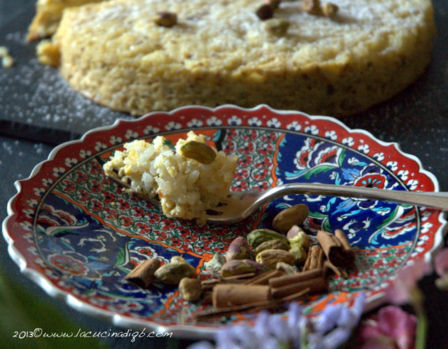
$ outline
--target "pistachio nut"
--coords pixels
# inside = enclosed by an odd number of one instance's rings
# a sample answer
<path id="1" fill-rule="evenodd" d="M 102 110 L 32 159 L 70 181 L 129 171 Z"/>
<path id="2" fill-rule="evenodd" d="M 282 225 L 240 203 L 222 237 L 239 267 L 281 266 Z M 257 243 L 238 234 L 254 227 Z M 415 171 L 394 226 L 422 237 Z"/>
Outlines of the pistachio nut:
<path id="1" fill-rule="evenodd" d="M 181 257 L 173 257 L 169 263 L 163 265 L 157 269 L 154 275 L 159 280 L 168 285 L 178 285 L 178 284 L 182 278 L 194 276 L 196 273 L 195 268 L 188 263 Z"/>
<path id="2" fill-rule="evenodd" d="M 205 270 L 213 274 L 219 274 L 220 271 L 222 267 L 225 263 L 226 261 L 225 257 L 221 254 L 219 253 L 215 253 L 210 261 L 204 263 L 205 267 Z"/>
<path id="3" fill-rule="evenodd" d="M 183 277 L 179 283 L 179 289 L 180 293 L 183 298 L 184 299 L 188 301 L 196 301 L 201 297 L 202 291 L 201 282 L 199 279 L 193 278 Z"/>
<path id="4" fill-rule="evenodd" d="M 239 236 L 232 241 L 229 246 L 226 255 L 226 260 L 229 261 L 235 259 L 246 259 L 250 257 L 250 247 L 248 243 L 246 238 Z"/>
<path id="5" fill-rule="evenodd" d="M 225 277 L 244 274 L 248 273 L 257 272 L 263 269 L 263 266 L 256 262 L 252 260 L 246 259 L 239 260 L 235 259 L 229 261 L 224 264 L 221 270 L 221 277 Z"/>
<path id="6" fill-rule="evenodd" d="M 249 245 L 253 247 L 251 248 L 256 248 L 262 243 L 266 241 L 272 240 L 274 239 L 285 240 L 285 242 L 288 242 L 285 236 L 284 236 L 273 230 L 262 228 L 259 229 L 256 229 L 252 231 L 248 234 L 247 238 Z"/>
<path id="7" fill-rule="evenodd" d="M 216 156 L 216 151 L 211 147 L 205 143 L 197 141 L 187 141 L 180 147 L 180 151 L 183 156 L 193 159 L 201 163 L 206 164 L 210 164 L 215 160 Z"/>
<path id="8" fill-rule="evenodd" d="M 296 263 L 300 264 L 304 262 L 305 262 L 307 255 L 307 250 L 300 246 L 293 246 L 289 251 L 289 253 L 294 256 L 295 262 Z"/>
<path id="9" fill-rule="evenodd" d="M 293 206 L 292 206 L 281 211 L 274 217 L 272 225 L 274 229 L 282 233 L 287 233 L 290 228 L 294 225 L 301 225 L 308 215 L 309 211 L 308 206 L 304 204 L 298 204 Z"/>
<path id="10" fill-rule="evenodd" d="M 294 236 L 288 238 L 291 248 L 297 247 L 301 247 L 305 249 L 306 251 L 309 247 L 310 243 L 310 237 L 303 230 L 299 230 Z"/>
<path id="11" fill-rule="evenodd" d="M 288 251 L 290 249 L 290 245 L 287 240 L 281 239 L 272 239 L 274 240 L 269 240 L 264 242 L 257 246 L 257 247 L 254 252 L 255 256 L 259 253 L 264 250 L 271 249 L 279 249 Z"/>
<path id="12" fill-rule="evenodd" d="M 293 225 L 288 231 L 286 235 L 286 236 L 288 240 L 291 239 L 296 236 L 299 232 L 303 230 L 302 228 L 297 225 Z"/>
<path id="13" fill-rule="evenodd" d="M 293 265 L 295 261 L 295 257 L 287 251 L 278 249 L 271 249 L 269 250 L 265 250 L 256 255 L 256 262 L 257 262 L 269 268 L 275 268 L 278 262 L 283 262 L 288 264 Z"/>

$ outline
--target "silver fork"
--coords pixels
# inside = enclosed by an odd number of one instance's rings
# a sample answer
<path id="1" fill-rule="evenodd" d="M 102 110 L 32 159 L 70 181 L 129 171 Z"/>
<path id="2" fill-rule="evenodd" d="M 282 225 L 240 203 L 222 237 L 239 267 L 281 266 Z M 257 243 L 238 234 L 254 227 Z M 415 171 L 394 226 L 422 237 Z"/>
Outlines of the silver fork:
<path id="1" fill-rule="evenodd" d="M 309 183 L 290 183 L 271 188 L 264 191 L 253 191 L 231 192 L 226 202 L 222 205 L 214 210 L 208 212 L 207 217 L 207 222 L 218 223 L 234 223 L 243 220 L 251 215 L 258 207 L 279 197 L 291 194 L 308 194 L 363 198 L 415 205 L 442 210 L 448 210 L 448 192 L 417 192 L 386 190 L 363 187 Z"/>

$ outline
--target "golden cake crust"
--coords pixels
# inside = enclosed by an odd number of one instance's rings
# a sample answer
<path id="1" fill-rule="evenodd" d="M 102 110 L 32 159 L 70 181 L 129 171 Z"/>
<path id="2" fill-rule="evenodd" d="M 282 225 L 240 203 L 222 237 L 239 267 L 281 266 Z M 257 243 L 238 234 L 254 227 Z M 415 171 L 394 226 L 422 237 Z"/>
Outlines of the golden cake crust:
<path id="1" fill-rule="evenodd" d="M 31 23 L 28 29 L 27 40 L 31 41 L 48 37 L 54 34 L 58 27 L 63 12 L 66 8 L 80 6 L 89 3 L 99 2 L 105 0 L 38 0 L 36 4 L 36 14 Z"/>
<path id="2" fill-rule="evenodd" d="M 266 29 L 266 22 L 259 19 L 255 13 L 260 0 L 192 0 L 186 1 L 164 0 L 112 0 L 104 3 L 87 5 L 66 10 L 53 42 L 61 51 L 60 72 L 73 88 L 93 100 L 110 108 L 139 115 L 155 110 L 167 110 L 190 104 L 213 106 L 228 103 L 249 107 L 264 103 L 276 108 L 301 110 L 313 114 L 345 115 L 361 111 L 392 96 L 416 79 L 424 70 L 429 61 L 435 31 L 432 5 L 429 0 L 332 0 L 340 8 L 334 18 L 308 14 L 302 10 L 299 1 L 282 3 L 273 16 L 289 22 L 289 28 L 284 35 L 274 35 Z M 159 11 L 169 11 L 177 14 L 178 23 L 170 28 L 157 25 L 153 19 Z"/>

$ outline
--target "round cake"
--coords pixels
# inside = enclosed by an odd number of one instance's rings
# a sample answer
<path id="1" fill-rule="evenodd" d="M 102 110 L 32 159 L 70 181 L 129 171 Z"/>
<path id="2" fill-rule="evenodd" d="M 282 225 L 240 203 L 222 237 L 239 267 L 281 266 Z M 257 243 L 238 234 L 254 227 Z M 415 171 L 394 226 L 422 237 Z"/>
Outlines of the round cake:
<path id="1" fill-rule="evenodd" d="M 36 5 L 36 13 L 28 29 L 27 38 L 28 41 L 36 40 L 48 37 L 54 34 L 58 27 L 60 20 L 65 9 L 71 7 L 80 6 L 88 3 L 99 2 L 104 0 L 37 0 Z"/>
<path id="2" fill-rule="evenodd" d="M 229 103 L 249 108 L 264 103 L 276 108 L 301 110 L 312 114 L 345 115 L 356 113 L 387 99 L 406 87 L 422 73 L 429 62 L 435 30 L 432 3 L 428 0 L 332 0 L 326 3 L 317 1 L 283 1 L 276 7 L 260 0 L 112 0 L 65 10 L 60 24 L 51 45 L 59 51 L 61 57 L 52 61 L 58 65 L 62 75 L 74 89 L 98 103 L 117 110 L 139 115 L 156 110 L 169 110 L 180 106 L 195 104 L 213 106 Z M 306 9 L 310 2 L 315 9 Z"/>

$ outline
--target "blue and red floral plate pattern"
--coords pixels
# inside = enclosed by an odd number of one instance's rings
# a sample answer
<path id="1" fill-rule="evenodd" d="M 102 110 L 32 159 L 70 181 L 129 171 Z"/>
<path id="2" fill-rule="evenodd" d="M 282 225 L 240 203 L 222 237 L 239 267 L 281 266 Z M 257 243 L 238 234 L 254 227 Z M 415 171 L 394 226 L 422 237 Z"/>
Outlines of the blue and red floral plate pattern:
<path id="1" fill-rule="evenodd" d="M 298 112 L 275 111 L 266 106 L 243 110 L 235 106 L 223 106 L 218 108 L 184 107 L 169 113 L 153 113 L 137 120 L 118 121 L 112 126 L 91 130 L 79 140 L 62 144 L 53 150 L 48 160 L 36 166 L 29 178 L 17 182 L 18 194 L 9 201 L 9 217 L 4 221 L 3 232 L 9 246 L 9 253 L 26 274 L 52 295 L 63 295 L 69 304 L 80 311 L 109 316 L 115 324 L 127 327 L 144 326 L 172 331 L 181 336 L 208 336 L 225 323 L 252 321 L 254 314 L 236 314 L 230 317 L 198 322 L 192 318 L 195 313 L 210 309 L 210 305 L 183 301 L 176 288 L 155 284 L 145 291 L 122 280 L 135 265 L 148 258 L 158 257 L 167 262 L 172 256 L 180 255 L 197 268 L 203 278 L 209 277 L 204 271 L 204 264 L 217 252 L 224 252 L 229 243 L 237 236 L 246 234 L 255 227 L 269 227 L 273 216 L 283 208 L 302 202 L 310 206 L 310 215 L 303 225 L 311 235 L 318 229 L 330 231 L 340 228 L 346 232 L 356 252 L 356 269 L 346 279 L 331 276 L 329 293 L 311 296 L 301 303 L 310 314 L 323 309 L 328 303 L 343 302 L 349 304 L 360 291 L 366 291 L 370 308 L 384 299 L 384 290 L 399 269 L 416 259 L 429 258 L 436 247 L 440 245 L 445 221 L 440 211 L 373 200 L 330 197 L 312 195 L 290 196 L 276 200 L 245 221 L 234 225 L 200 225 L 164 216 L 159 207 L 126 192 L 113 181 L 103 175 L 102 165 L 114 150 L 122 147 L 123 143 L 139 138 L 150 140 L 161 133 L 173 143 L 191 129 L 206 135 L 208 141 L 229 154 L 239 155 L 238 166 L 231 190 L 262 189 L 288 182 L 316 182 L 412 191 L 438 191 L 438 185 L 434 176 L 422 169 L 418 159 L 399 150 L 396 144 L 382 143 L 366 131 L 349 129 L 337 120 L 327 117 L 314 117 Z"/>

